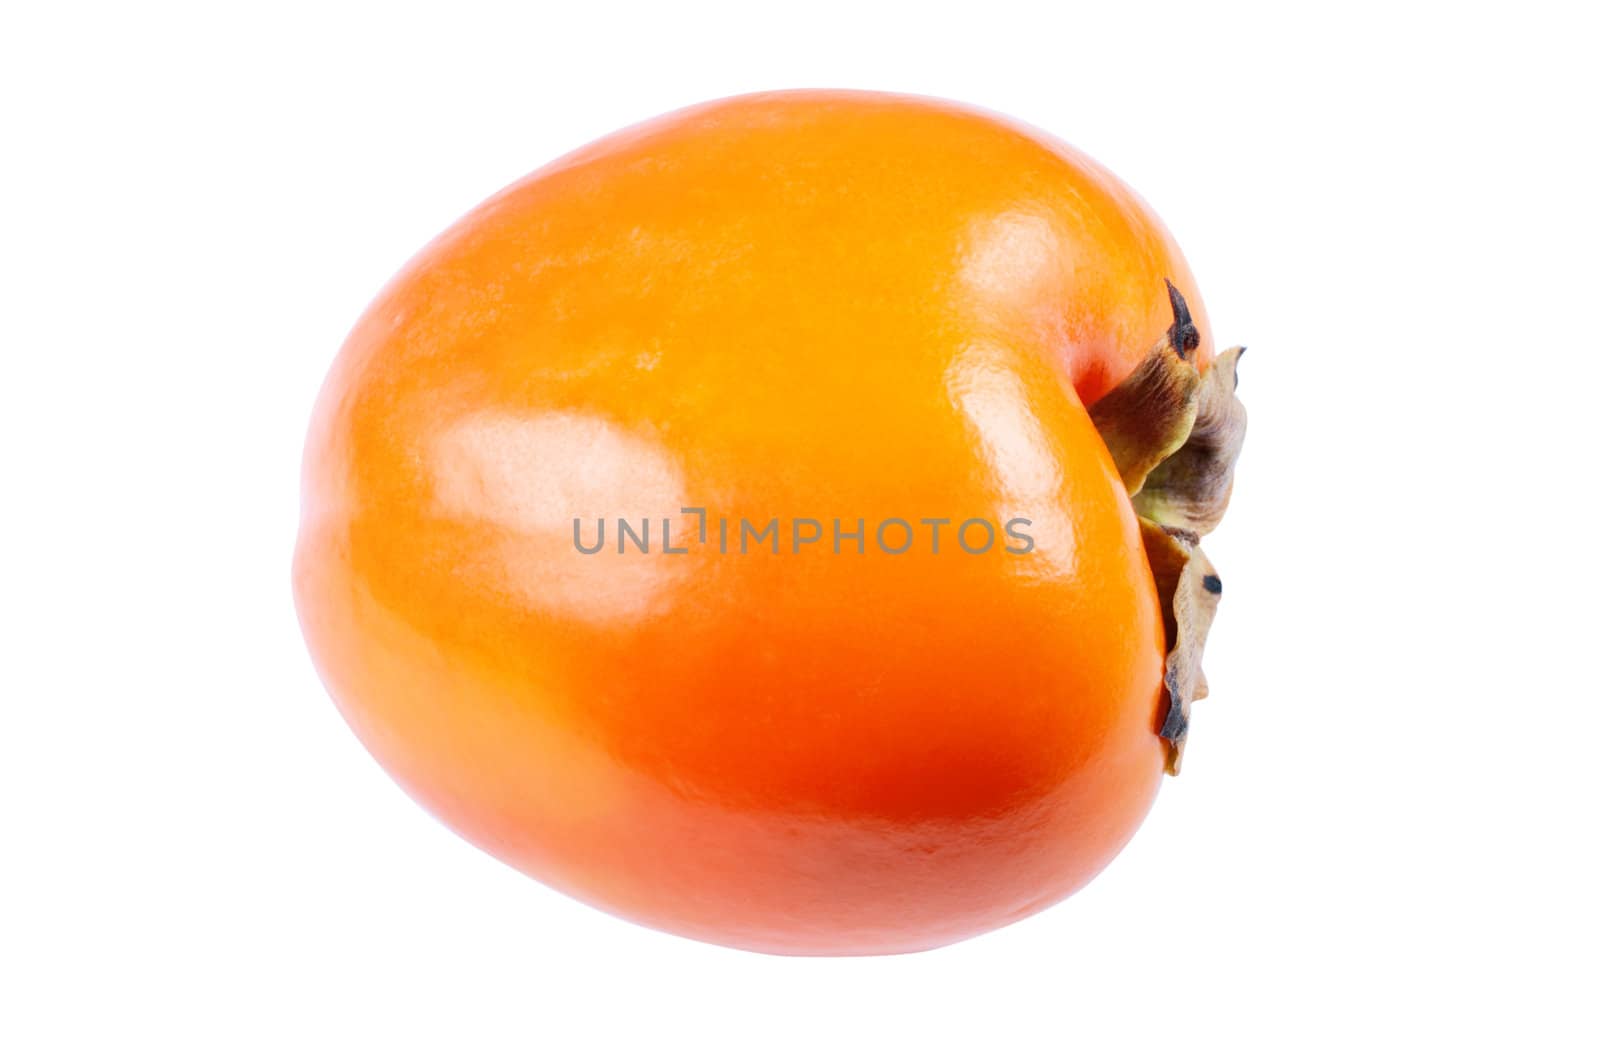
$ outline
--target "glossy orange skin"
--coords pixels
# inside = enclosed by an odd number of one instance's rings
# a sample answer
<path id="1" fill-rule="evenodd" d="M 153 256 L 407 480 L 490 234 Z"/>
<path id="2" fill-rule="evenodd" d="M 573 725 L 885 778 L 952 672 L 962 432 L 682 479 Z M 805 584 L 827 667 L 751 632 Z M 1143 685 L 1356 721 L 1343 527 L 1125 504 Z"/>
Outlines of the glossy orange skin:
<path id="1" fill-rule="evenodd" d="M 414 259 L 364 313 L 332 368 L 309 432 L 294 583 L 302 625 L 323 679 L 362 742 L 417 800 L 474 843 L 564 892 L 644 924 L 735 947 L 795 954 L 878 954 L 936 947 L 1025 917 L 1077 889 L 1116 855 L 1146 813 L 1163 773 L 1156 727 L 1164 634 L 1130 503 L 1083 407 L 1122 377 L 1171 322 L 1162 277 L 1183 289 L 1209 341 L 1200 295 L 1176 247 L 1147 207 L 1105 170 L 1048 136 L 993 115 L 921 98 L 817 90 L 718 100 L 625 130 L 545 167 L 474 210 Z M 867 554 L 817 547 L 718 554 L 716 520 L 866 519 Z M 1030 518 L 1033 552 L 969 555 L 950 545 L 957 522 Z M 652 518 L 654 551 L 584 555 L 573 548 L 573 517 L 591 542 L 597 518 Z M 925 545 L 896 556 L 875 549 L 872 527 L 889 517 L 953 519 L 937 556 Z M 680 507 L 706 507 L 713 527 L 703 547 Z M 689 553 L 660 553 L 660 517 Z"/>

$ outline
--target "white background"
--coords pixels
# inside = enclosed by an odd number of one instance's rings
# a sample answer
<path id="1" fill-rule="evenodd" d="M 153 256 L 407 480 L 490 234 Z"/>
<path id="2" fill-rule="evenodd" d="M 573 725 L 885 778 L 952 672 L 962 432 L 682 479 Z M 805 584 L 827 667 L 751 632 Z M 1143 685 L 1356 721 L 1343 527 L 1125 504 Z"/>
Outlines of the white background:
<path id="1" fill-rule="evenodd" d="M 1597 766 L 1595 420 L 1600 352 L 1594 34 L 1577 5 L 1393 6 L 1038 5 L 690 4 L 447 5 L 429 14 L 393 5 L 8 5 L 0 23 L 0 429 L 4 467 L 0 780 L 0 1055 L 8 1059 L 985 1059 L 1596 1058 Z M 314 676 L 293 618 L 288 582 L 302 433 L 326 364 L 365 303 L 410 254 L 467 208 L 538 164 L 619 126 L 707 97 L 794 85 L 884 88 L 952 97 L 1008 112 L 1067 138 L 1111 167 L 1154 204 L 1187 251 L 1222 343 L 1249 343 L 1241 387 L 1253 419 L 1232 513 L 1209 549 L 1229 587 L 1207 659 L 1213 696 L 1198 707 L 1185 767 L 1122 858 L 1077 897 L 1021 925 L 927 955 L 852 961 L 773 959 L 677 940 L 587 910 L 479 854 L 410 803 L 351 738 Z"/>

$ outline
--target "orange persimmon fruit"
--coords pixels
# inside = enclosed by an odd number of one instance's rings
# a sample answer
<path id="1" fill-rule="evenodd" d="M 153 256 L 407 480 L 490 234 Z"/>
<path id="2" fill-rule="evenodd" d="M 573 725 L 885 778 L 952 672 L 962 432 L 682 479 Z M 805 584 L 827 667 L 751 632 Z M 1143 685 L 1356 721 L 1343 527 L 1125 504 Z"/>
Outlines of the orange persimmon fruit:
<path id="1" fill-rule="evenodd" d="M 312 418 L 293 583 L 303 630 L 324 683 L 360 740 L 415 799 L 471 842 L 559 890 L 640 923 L 728 946 L 790 954 L 872 954 L 934 948 L 1020 919 L 1075 891 L 1109 862 L 1144 818 L 1174 753 L 1174 583 L 1196 535 L 1170 523 L 1178 566 L 1163 575 L 1135 498 L 1144 470 L 1130 475 L 1112 432 L 1157 471 L 1207 413 L 1198 395 L 1216 357 L 1194 277 L 1161 222 L 1118 178 L 1067 145 L 1014 121 L 944 101 L 862 92 L 792 91 L 714 101 L 626 129 L 552 163 L 481 204 L 412 259 L 363 314 L 334 363 Z M 1168 415 L 1127 393 L 1134 423 L 1104 416 L 1145 366 L 1175 395 L 1176 422 L 1152 456 L 1140 430 Z"/>

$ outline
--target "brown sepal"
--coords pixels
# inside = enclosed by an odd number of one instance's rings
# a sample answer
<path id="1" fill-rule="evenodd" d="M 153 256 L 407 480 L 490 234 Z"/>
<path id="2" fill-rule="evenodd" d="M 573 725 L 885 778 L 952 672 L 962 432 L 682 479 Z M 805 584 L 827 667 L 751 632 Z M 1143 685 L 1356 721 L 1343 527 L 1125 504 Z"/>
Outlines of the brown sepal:
<path id="1" fill-rule="evenodd" d="M 1209 693 L 1200 660 L 1221 592 L 1221 581 L 1199 546 L 1200 537 L 1216 528 L 1226 508 L 1246 425 L 1245 410 L 1235 395 L 1240 346 L 1219 354 L 1202 376 L 1190 359 L 1200 340 L 1182 296 L 1169 282 L 1168 287 L 1175 323 L 1123 383 L 1095 403 L 1089 411 L 1122 478 L 1140 520 L 1144 546 L 1160 598 L 1167 637 L 1164 685 L 1166 708 L 1159 734 L 1168 744 L 1167 771 L 1175 776 L 1180 769 L 1192 703 Z"/>
<path id="2" fill-rule="evenodd" d="M 1189 358 L 1165 336 L 1120 385 L 1098 401 L 1088 410 L 1097 430 L 1108 449 L 1130 496 L 1138 495 L 1148 475 L 1182 446 L 1189 436 L 1199 409 L 1195 401 L 1201 378 Z"/>
<path id="3" fill-rule="evenodd" d="M 1237 346 L 1219 354 L 1201 380 L 1192 428 L 1182 446 L 1148 474 L 1134 500 L 1137 513 L 1161 524 L 1182 527 L 1201 535 L 1210 534 L 1221 521 L 1231 493 L 1234 469 L 1245 435 L 1247 420 L 1243 405 L 1236 396 L 1237 363 L 1245 348 Z"/>
<path id="4" fill-rule="evenodd" d="M 1180 769 L 1189 724 L 1190 706 L 1209 692 L 1202 667 L 1203 648 L 1221 595 L 1221 580 L 1199 546 L 1199 538 L 1183 529 L 1165 527 L 1148 519 L 1139 518 L 1144 545 L 1162 603 L 1167 640 L 1167 653 L 1163 680 L 1167 703 L 1159 735 L 1168 742 L 1167 772 L 1175 776 Z"/>

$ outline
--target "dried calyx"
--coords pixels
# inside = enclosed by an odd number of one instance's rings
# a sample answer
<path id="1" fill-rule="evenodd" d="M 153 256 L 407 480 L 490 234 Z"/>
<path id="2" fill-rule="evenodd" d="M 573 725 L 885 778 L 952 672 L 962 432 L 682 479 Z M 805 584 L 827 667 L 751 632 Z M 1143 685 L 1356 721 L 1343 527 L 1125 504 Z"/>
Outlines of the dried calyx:
<path id="1" fill-rule="evenodd" d="M 1223 585 L 1199 546 L 1200 538 L 1217 527 L 1226 508 L 1246 424 L 1245 409 L 1234 394 L 1241 346 L 1220 353 L 1203 374 L 1193 362 L 1200 338 L 1182 294 L 1167 281 L 1174 319 L 1172 326 L 1132 373 L 1089 411 L 1117 467 L 1140 520 L 1145 549 L 1161 600 L 1167 640 L 1164 682 L 1167 704 L 1160 732 L 1168 747 L 1167 772 L 1176 775 L 1180 769 L 1192 702 L 1208 694 L 1200 659 Z"/>

